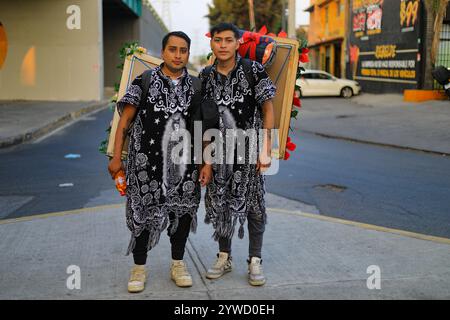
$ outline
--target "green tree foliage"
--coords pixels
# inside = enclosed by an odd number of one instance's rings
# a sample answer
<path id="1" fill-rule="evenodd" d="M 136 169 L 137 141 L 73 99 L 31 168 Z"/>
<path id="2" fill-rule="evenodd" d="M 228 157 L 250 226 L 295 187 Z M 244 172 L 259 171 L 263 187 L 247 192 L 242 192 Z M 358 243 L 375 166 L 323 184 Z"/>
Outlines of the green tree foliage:
<path id="1" fill-rule="evenodd" d="M 307 39 L 307 27 L 301 26 L 299 26 L 296 30 L 296 36 L 299 41 L 305 39 Z"/>
<path id="2" fill-rule="evenodd" d="M 213 0 L 213 5 L 208 5 L 209 9 L 209 14 L 207 15 L 211 27 L 221 22 L 230 22 L 235 24 L 239 28 L 246 30 L 250 30 L 249 11 L 248 0 L 235 0 L 231 1 L 227 0 Z M 256 28 L 258 31 L 265 24 L 269 32 L 278 33 L 281 29 L 283 4 L 283 0 L 255 0 L 254 5 Z"/>

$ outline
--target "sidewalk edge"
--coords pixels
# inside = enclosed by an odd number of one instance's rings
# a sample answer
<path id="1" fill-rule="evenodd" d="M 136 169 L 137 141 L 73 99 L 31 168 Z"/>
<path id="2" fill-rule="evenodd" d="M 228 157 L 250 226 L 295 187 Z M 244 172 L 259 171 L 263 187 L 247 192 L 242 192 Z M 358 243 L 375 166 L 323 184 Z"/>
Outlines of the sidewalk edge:
<path id="1" fill-rule="evenodd" d="M 336 139 L 354 142 L 367 144 L 386 147 L 389 147 L 398 149 L 415 151 L 444 156 L 450 156 L 450 152 L 423 149 L 393 144 L 379 142 L 359 139 L 351 137 L 341 136 L 333 134 L 319 132 L 315 131 L 306 130 L 302 129 L 303 132 L 327 138 Z"/>
<path id="2" fill-rule="evenodd" d="M 10 147 L 39 138 L 40 137 L 61 127 L 69 122 L 89 113 L 108 107 L 109 101 L 107 100 L 101 101 L 89 104 L 82 108 L 76 111 L 73 111 L 49 123 L 44 126 L 25 133 L 21 134 L 11 137 L 0 139 L 0 149 Z"/>

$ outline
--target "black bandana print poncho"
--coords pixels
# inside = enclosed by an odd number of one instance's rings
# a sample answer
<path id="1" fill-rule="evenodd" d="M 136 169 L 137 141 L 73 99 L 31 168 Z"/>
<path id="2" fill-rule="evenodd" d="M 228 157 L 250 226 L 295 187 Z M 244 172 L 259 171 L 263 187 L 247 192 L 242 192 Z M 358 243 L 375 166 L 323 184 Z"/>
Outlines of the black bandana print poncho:
<path id="1" fill-rule="evenodd" d="M 197 224 L 196 214 L 200 200 L 200 186 L 198 182 L 198 166 L 191 161 L 182 161 L 186 164 L 174 164 L 171 158 L 172 151 L 177 142 L 170 141 L 171 134 L 174 130 L 187 128 L 187 119 L 194 93 L 192 79 L 185 69 L 177 84 L 162 73 L 162 65 L 153 69 L 146 102 L 143 107 L 140 106 L 142 89 L 141 76 L 136 77 L 117 106 L 120 114 L 126 104 L 130 104 L 138 108 L 131 132 L 126 169 L 127 188 L 126 195 L 126 219 L 127 225 L 132 234 L 130 243 L 127 251 L 127 255 L 131 253 L 134 248 L 136 239 L 145 228 L 150 234 L 147 250 L 151 249 L 158 243 L 161 232 L 167 227 L 169 220 L 172 226 L 168 234 L 173 234 L 177 229 L 179 217 L 188 214 L 192 217 L 191 230 L 195 233 Z"/>
<path id="2" fill-rule="evenodd" d="M 226 164 L 227 151 L 224 144 L 223 164 L 213 164 L 213 180 L 207 187 L 205 198 L 206 215 L 205 222 L 212 223 L 215 230 L 213 236 L 216 241 L 221 237 L 232 238 L 238 220 L 240 225 L 238 237 L 243 239 L 244 231 L 243 225 L 249 212 L 262 216 L 262 220 L 266 224 L 266 217 L 264 196 L 265 192 L 264 176 L 257 173 L 255 164 L 249 164 L 248 152 L 246 152 L 244 165 L 236 163 L 238 157 L 236 148 L 231 156 L 235 160 L 234 164 Z M 276 88 L 261 64 L 253 61 L 251 63 L 251 74 L 245 75 L 245 70 L 238 55 L 236 66 L 226 77 L 216 72 L 216 65 L 214 65 L 206 80 L 205 69 L 198 75 L 202 81 L 206 81 L 206 95 L 214 99 L 219 108 L 220 118 L 220 130 L 223 136 L 226 136 L 226 129 L 262 129 L 262 104 L 275 96 Z M 253 77 L 254 88 L 250 88 L 249 77 Z M 246 149 L 250 145 L 247 140 Z"/>

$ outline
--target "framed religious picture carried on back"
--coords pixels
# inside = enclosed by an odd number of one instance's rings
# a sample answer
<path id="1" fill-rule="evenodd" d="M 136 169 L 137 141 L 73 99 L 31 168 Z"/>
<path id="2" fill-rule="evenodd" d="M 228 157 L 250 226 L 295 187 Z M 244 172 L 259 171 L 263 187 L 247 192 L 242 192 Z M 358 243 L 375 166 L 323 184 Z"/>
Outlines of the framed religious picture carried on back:
<path id="1" fill-rule="evenodd" d="M 271 59 L 270 63 L 265 66 L 268 74 L 277 88 L 276 95 L 273 101 L 275 117 L 275 129 L 277 129 L 277 137 L 273 140 L 272 157 L 279 159 L 284 159 L 286 150 L 286 146 L 289 130 L 292 108 L 292 104 L 298 67 L 299 53 L 299 42 L 293 39 L 278 37 L 271 37 L 275 42 L 275 54 Z M 137 76 L 141 74 L 146 70 L 160 65 L 163 61 L 160 59 L 144 53 L 135 53 L 125 58 L 117 100 L 123 97 L 128 87 Z M 107 156 L 112 157 L 114 152 L 114 145 L 115 135 L 120 116 L 115 109 L 106 151 Z M 129 139 L 127 138 L 124 144 L 122 152 L 122 159 L 126 159 Z M 198 76 L 196 71 L 188 70 L 191 75 Z M 215 57 L 211 57 L 210 62 L 211 63 Z"/>
<path id="2" fill-rule="evenodd" d="M 132 83 L 134 79 L 145 71 L 154 68 L 162 63 L 162 60 L 149 55 L 145 53 L 134 53 L 134 54 L 126 57 L 124 63 L 117 99 L 118 102 L 125 94 L 128 87 Z M 111 129 L 108 141 L 107 150 L 106 152 L 107 156 L 112 157 L 114 153 L 114 148 L 115 136 L 120 117 L 120 116 L 116 108 L 115 108 L 111 126 Z M 126 159 L 129 141 L 129 137 L 127 137 L 123 146 L 122 153 L 122 159 Z"/>
<path id="3" fill-rule="evenodd" d="M 119 90 L 117 96 L 117 101 L 119 101 L 125 94 L 128 87 L 132 83 L 134 79 L 145 71 L 159 66 L 164 61 L 160 59 L 145 53 L 137 52 L 126 57 L 124 63 Z M 107 147 L 106 154 L 108 157 L 112 157 L 114 153 L 114 148 L 115 136 L 120 117 L 117 109 L 115 109 L 112 121 Z M 122 153 L 122 160 L 126 159 L 129 141 L 129 137 L 127 137 L 123 146 Z M 199 74 L 194 71 L 188 70 L 191 75 L 197 76 Z"/>
<path id="4" fill-rule="evenodd" d="M 273 100 L 275 119 L 275 128 L 278 129 L 278 139 L 274 139 L 274 145 L 272 151 L 273 157 L 280 159 L 284 159 L 286 150 L 286 146 L 289 130 L 297 72 L 298 68 L 299 54 L 299 42 L 295 39 L 276 37 L 272 37 L 276 42 L 276 54 L 272 63 L 266 69 L 269 76 L 277 88 L 275 97 Z"/>
<path id="5" fill-rule="evenodd" d="M 240 39 L 241 46 L 238 52 L 242 57 L 257 61 L 263 64 L 269 76 L 277 88 L 275 97 L 273 100 L 275 119 L 275 127 L 277 134 L 273 140 L 272 153 L 272 157 L 278 159 L 284 159 L 288 137 L 296 80 L 299 63 L 299 49 L 300 45 L 298 40 L 255 33 L 241 30 Z M 209 59 L 209 64 L 213 64 L 215 59 L 213 53 Z M 266 41 L 268 37 L 273 40 L 273 42 Z M 251 53 L 252 49 L 255 52 Z"/>

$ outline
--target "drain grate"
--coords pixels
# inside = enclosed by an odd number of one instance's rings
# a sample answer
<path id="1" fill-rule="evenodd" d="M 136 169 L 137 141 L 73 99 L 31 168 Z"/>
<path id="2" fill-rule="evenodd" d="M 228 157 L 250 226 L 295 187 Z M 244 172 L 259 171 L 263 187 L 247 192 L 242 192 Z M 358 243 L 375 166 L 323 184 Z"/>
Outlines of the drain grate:
<path id="1" fill-rule="evenodd" d="M 313 188 L 318 188 L 327 190 L 335 192 L 342 192 L 346 190 L 347 188 L 348 187 L 332 184 L 326 184 L 322 185 L 318 185 Z"/>

